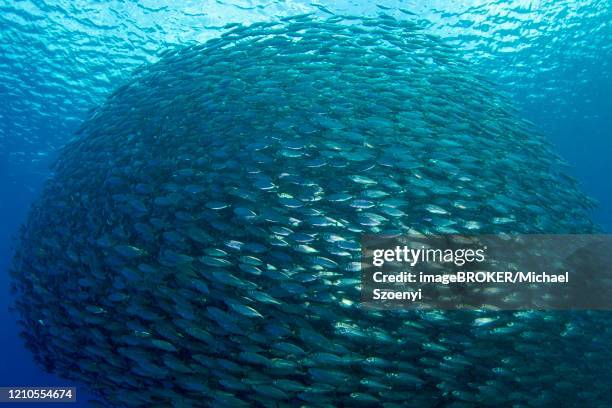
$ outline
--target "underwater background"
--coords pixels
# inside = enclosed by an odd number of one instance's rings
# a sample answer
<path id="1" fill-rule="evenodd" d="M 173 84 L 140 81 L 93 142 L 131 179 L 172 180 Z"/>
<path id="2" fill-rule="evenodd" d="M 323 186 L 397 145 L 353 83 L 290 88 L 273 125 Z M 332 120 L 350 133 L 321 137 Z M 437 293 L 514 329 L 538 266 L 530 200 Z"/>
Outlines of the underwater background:
<path id="1" fill-rule="evenodd" d="M 282 1 L 172 2 L 150 1 L 71 2 L 0 1 L 0 261 L 2 349 L 0 364 L 0 386 L 69 385 L 73 383 L 42 372 L 19 337 L 15 314 L 8 311 L 10 305 L 8 269 L 13 252 L 14 239 L 27 214 L 29 206 L 41 192 L 43 182 L 50 174 L 49 167 L 61 147 L 70 140 L 90 109 L 102 104 L 111 93 L 122 85 L 137 67 L 158 61 L 163 50 L 177 46 L 204 42 L 221 34 L 229 23 L 252 24 L 310 12 L 323 18 L 338 14 L 375 16 L 379 13 L 421 21 L 426 30 L 452 44 L 469 62 L 474 72 L 489 78 L 510 97 L 522 117 L 533 122 L 553 145 L 556 152 L 571 165 L 569 172 L 579 180 L 583 192 L 599 202 L 592 217 L 607 233 L 612 229 L 612 194 L 610 186 L 612 143 L 609 132 L 612 128 L 612 85 L 611 74 L 612 52 L 611 3 L 604 1 L 458 1 L 317 2 Z M 86 390 L 79 388 L 79 405 L 84 404 Z"/>

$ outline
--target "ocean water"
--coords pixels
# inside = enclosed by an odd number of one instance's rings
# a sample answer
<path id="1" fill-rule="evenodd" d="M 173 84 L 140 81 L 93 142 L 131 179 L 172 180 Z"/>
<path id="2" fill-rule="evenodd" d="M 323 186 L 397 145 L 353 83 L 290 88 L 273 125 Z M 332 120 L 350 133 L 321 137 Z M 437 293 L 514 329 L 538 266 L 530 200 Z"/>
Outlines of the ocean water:
<path id="1" fill-rule="evenodd" d="M 0 235 L 0 280 L 4 295 L 0 297 L 0 313 L 3 330 L 0 366 L 0 386 L 19 385 L 23 386 L 72 385 L 76 383 L 44 372 L 18 337 L 17 314 L 8 310 L 11 304 L 8 271 L 20 225 L 25 222 L 29 207 L 41 193 L 44 181 L 51 175 L 50 166 L 63 146 L 73 138 L 81 123 L 117 89 L 129 80 L 134 70 L 160 61 L 167 51 L 200 44 L 220 36 L 230 23 L 274 22 L 281 18 L 308 13 L 323 19 L 339 15 L 374 16 L 383 13 L 398 19 L 418 22 L 423 31 L 442 39 L 467 61 L 470 70 L 494 82 L 496 91 L 508 98 L 518 110 L 519 116 L 530 121 L 570 166 L 567 171 L 579 180 L 581 190 L 599 203 L 591 217 L 607 233 L 612 227 L 612 195 L 609 179 L 611 173 L 612 86 L 611 73 L 612 51 L 611 5 L 609 1 L 452 1 L 322 2 L 276 1 L 182 2 L 178 5 L 161 1 L 83 3 L 66 1 L 48 2 L 1 2 L 0 28 L 0 212 L 2 231 Z M 84 387 L 79 387 L 79 405 L 85 406 L 90 394 Z M 598 344 L 594 351 L 609 356 L 610 346 Z"/>

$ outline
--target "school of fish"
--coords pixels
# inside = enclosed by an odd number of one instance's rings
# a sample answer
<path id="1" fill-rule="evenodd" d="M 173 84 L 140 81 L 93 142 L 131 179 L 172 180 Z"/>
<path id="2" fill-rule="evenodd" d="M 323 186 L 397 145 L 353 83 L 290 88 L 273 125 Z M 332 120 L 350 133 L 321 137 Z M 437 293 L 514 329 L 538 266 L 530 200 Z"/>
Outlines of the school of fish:
<path id="1" fill-rule="evenodd" d="M 157 63 L 143 66 L 83 123 L 73 140 L 63 149 L 43 192 L 23 228 L 11 272 L 22 335 L 38 362 L 52 372 L 87 385 L 104 405 L 161 407 L 328 406 L 441 407 L 503 406 L 524 407 L 604 405 L 609 389 L 611 348 L 606 314 L 592 312 L 478 311 L 371 311 L 360 306 L 360 235 L 367 233 L 477 234 L 482 233 L 588 233 L 598 230 L 588 217 L 594 203 L 580 192 L 561 160 L 531 124 L 523 120 L 491 81 L 475 72 L 456 50 L 415 23 L 382 15 L 370 18 L 335 16 L 326 20 L 303 14 L 274 22 L 234 27 L 216 39 L 167 51 Z"/>

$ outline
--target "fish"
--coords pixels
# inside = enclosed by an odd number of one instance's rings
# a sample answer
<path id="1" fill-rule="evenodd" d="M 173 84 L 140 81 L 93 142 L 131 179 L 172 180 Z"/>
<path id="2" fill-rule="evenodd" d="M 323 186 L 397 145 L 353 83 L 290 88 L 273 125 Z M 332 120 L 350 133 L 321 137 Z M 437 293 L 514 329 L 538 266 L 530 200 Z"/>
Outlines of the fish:
<path id="1" fill-rule="evenodd" d="M 110 406 L 471 406 L 502 405 L 501 396 L 511 405 L 585 406 L 609 395 L 610 328 L 601 314 L 486 311 L 366 310 L 360 303 L 360 239 L 363 234 L 516 233 L 590 233 L 599 230 L 590 217 L 594 204 L 568 175 L 542 134 L 521 116 L 494 82 L 475 71 L 463 53 L 419 23 L 381 14 L 373 17 L 304 15 L 248 25 L 229 25 L 220 37 L 163 51 L 158 61 L 142 66 L 84 120 L 72 141 L 61 150 L 49 180 L 23 226 L 9 274 L 22 337 L 38 363 L 68 379 L 92 388 Z M 534 389 L 551 391 L 534 398 Z"/>

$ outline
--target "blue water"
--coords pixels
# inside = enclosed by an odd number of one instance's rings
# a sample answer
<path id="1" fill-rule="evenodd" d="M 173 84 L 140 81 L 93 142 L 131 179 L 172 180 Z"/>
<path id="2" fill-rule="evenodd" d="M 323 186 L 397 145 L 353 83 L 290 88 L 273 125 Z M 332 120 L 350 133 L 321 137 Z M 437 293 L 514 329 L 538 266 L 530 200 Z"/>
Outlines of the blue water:
<path id="1" fill-rule="evenodd" d="M 374 14 L 382 9 L 401 18 L 403 8 L 430 22 L 427 29 L 466 51 L 476 69 L 493 79 L 510 95 L 525 117 L 534 122 L 554 145 L 558 153 L 572 166 L 571 173 L 580 180 L 583 190 L 601 204 L 592 216 L 607 232 L 612 231 L 612 96 L 612 6 L 609 0 L 559 1 L 432 1 L 425 0 L 370 2 L 348 1 L 241 1 L 210 2 L 112 1 L 95 3 L 74 1 L 3 1 L 0 5 L 0 289 L 0 322 L 2 329 L 0 361 L 0 386 L 19 385 L 71 385 L 66 381 L 45 373 L 35 365 L 19 338 L 14 314 L 8 312 L 10 302 L 7 269 L 11 256 L 12 240 L 26 216 L 28 206 L 36 197 L 49 173 L 48 167 L 58 149 L 68 140 L 89 109 L 97 105 L 139 65 L 156 61 L 158 51 L 180 44 L 205 41 L 220 34 L 225 23 L 267 21 L 280 17 L 310 11 L 323 15 L 331 13 Z M 83 401 L 85 392 L 80 389 L 79 398 Z"/>

